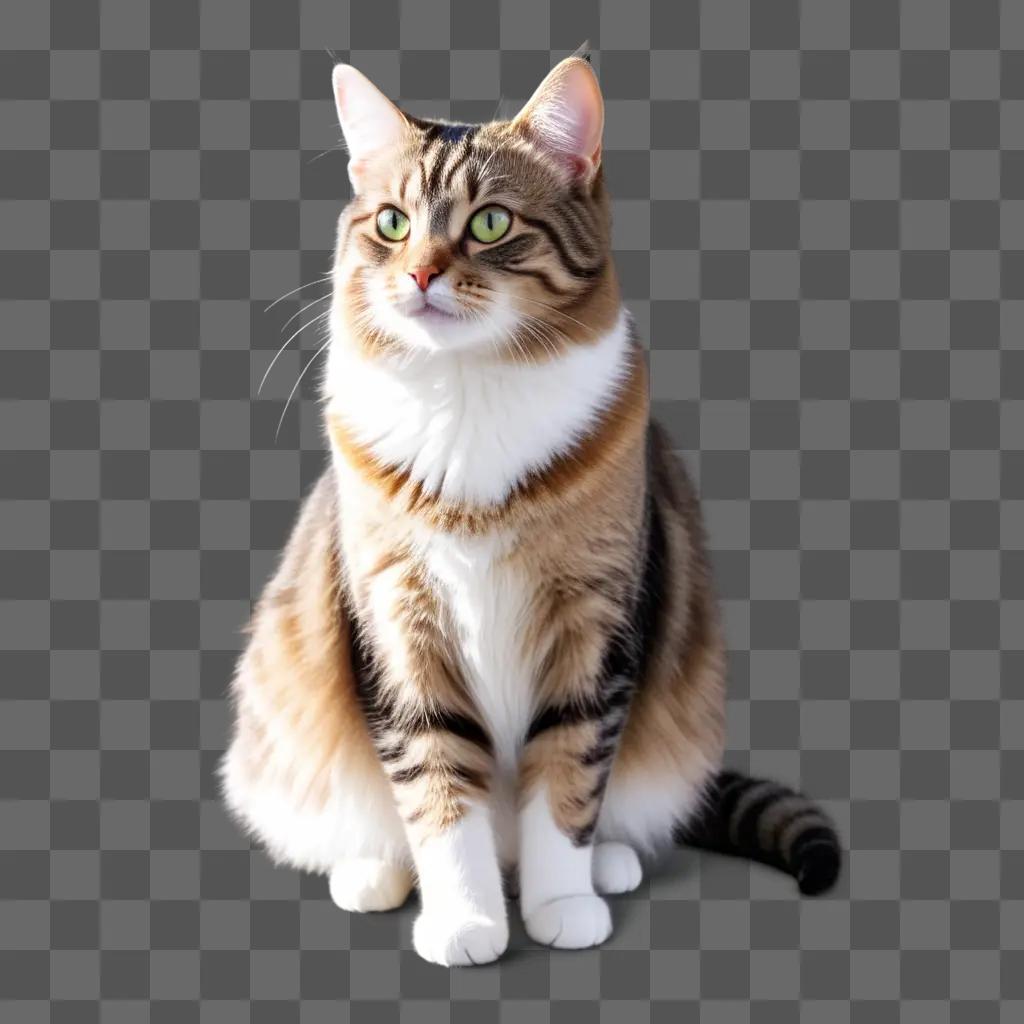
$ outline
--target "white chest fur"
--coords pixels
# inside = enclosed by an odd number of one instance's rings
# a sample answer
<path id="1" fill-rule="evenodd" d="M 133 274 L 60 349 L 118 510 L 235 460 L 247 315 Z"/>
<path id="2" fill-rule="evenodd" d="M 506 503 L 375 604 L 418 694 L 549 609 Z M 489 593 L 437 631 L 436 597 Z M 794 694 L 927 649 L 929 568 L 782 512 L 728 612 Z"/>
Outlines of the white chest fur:
<path id="1" fill-rule="evenodd" d="M 457 538 L 444 534 L 432 534 L 425 544 L 425 559 L 447 606 L 456 629 L 464 679 L 493 744 L 495 758 L 490 797 L 498 853 L 503 865 L 514 864 L 518 847 L 518 827 L 516 809 L 516 786 L 519 755 L 531 718 L 533 682 L 536 664 L 528 644 L 523 643 L 524 626 L 529 616 L 534 591 L 528 579 L 504 557 L 507 540 L 498 533 L 479 538 Z"/>
<path id="2" fill-rule="evenodd" d="M 530 650 L 521 642 L 534 592 L 529 581 L 505 556 L 508 541 L 500 533 L 477 538 L 460 538 L 445 534 L 432 534 L 426 545 L 426 562 L 437 583 L 457 629 L 466 682 L 490 731 L 498 765 L 507 772 L 513 772 L 519 748 L 529 723 L 534 665 Z"/>
<path id="3" fill-rule="evenodd" d="M 430 494 L 439 494 L 448 500 L 484 504 L 500 502 L 529 471 L 540 469 L 589 431 L 611 399 L 626 370 L 629 343 L 627 315 L 624 311 L 613 329 L 590 344 L 577 345 L 558 358 L 538 363 L 496 361 L 491 354 L 443 352 L 413 353 L 403 361 L 366 358 L 340 338 L 331 346 L 325 387 L 331 412 L 341 417 L 359 440 L 386 464 L 400 466 Z"/>

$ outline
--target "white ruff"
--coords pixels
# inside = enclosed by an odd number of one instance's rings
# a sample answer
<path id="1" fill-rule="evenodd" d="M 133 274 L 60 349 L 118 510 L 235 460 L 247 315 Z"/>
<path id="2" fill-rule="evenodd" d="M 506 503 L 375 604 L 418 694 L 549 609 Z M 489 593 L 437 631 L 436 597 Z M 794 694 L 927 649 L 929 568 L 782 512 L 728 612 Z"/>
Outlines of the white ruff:
<path id="1" fill-rule="evenodd" d="M 364 358 L 346 339 L 335 337 L 330 350 L 325 389 L 331 414 L 340 416 L 360 443 L 368 447 L 384 464 L 400 466 L 430 494 L 454 501 L 484 504 L 501 502 L 530 471 L 542 469 L 594 426 L 626 373 L 629 338 L 627 314 L 623 310 L 614 328 L 596 342 L 577 345 L 561 357 L 536 364 L 498 362 L 490 354 L 473 351 L 414 352 L 394 360 Z"/>

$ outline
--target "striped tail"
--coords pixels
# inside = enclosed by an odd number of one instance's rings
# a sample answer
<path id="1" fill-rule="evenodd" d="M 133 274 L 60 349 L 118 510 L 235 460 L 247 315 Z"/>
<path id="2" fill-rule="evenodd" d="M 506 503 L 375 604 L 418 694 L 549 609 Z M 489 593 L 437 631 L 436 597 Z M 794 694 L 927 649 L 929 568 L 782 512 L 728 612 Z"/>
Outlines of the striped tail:
<path id="1" fill-rule="evenodd" d="M 722 770 L 712 779 L 702 805 L 691 818 L 676 827 L 674 838 L 677 843 L 750 859 L 772 866 L 793 876 L 804 895 L 817 895 L 831 888 L 839 875 L 842 859 L 838 836 L 832 823 L 823 810 L 811 800 L 778 783 L 750 778 L 734 771 Z"/>

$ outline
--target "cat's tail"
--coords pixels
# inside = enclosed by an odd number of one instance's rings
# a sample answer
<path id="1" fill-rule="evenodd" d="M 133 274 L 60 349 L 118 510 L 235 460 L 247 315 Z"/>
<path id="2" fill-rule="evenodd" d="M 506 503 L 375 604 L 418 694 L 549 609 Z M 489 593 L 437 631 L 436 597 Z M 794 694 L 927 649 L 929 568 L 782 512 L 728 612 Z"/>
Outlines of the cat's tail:
<path id="1" fill-rule="evenodd" d="M 731 770 L 721 770 L 711 781 L 701 805 L 690 818 L 676 827 L 674 837 L 677 843 L 759 861 L 792 875 L 804 895 L 817 895 L 831 888 L 838 878 L 842 859 L 839 839 L 834 826 L 824 810 L 806 797 L 778 783 L 751 778 Z"/>

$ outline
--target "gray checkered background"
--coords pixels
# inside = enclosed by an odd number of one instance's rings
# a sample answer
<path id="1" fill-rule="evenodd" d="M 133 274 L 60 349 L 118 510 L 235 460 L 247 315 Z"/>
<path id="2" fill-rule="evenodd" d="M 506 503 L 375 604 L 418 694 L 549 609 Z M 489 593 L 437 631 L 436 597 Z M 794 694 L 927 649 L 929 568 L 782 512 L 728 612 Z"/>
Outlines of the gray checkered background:
<path id="1" fill-rule="evenodd" d="M 727 0 L 695 1 L 399 0 L 3 0 L 0 9 L 0 706 L 0 1015 L 5 1024 L 279 1024 L 335 1022 L 826 1024 L 1006 1024 L 1024 1019 L 1024 129 L 1024 3 L 1009 0 Z M 354 918 L 332 907 L 323 880 L 272 867 L 225 818 L 212 775 L 229 726 L 224 696 L 244 621 L 288 532 L 299 498 L 324 464 L 313 368 L 274 438 L 289 390 L 322 339 L 316 323 L 294 340 L 257 398 L 257 384 L 281 341 L 322 308 L 316 284 L 265 310 L 277 296 L 323 276 L 347 182 L 328 82 L 333 57 L 354 62 L 412 112 L 479 120 L 516 109 L 554 62 L 589 38 L 608 104 L 604 167 L 615 202 L 615 253 L 628 303 L 649 343 L 655 406 L 701 484 L 730 642 L 729 761 L 803 785 L 833 811 L 851 852 L 836 894 L 802 902 L 788 879 L 738 861 L 676 853 L 632 896 L 614 900 L 615 935 L 601 951 L 552 953 L 530 946 L 517 923 L 511 952 L 498 966 L 449 972 L 420 962 L 409 946 L 414 909 Z"/>

